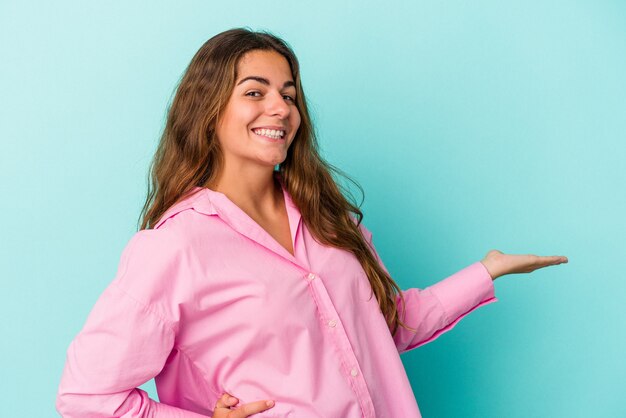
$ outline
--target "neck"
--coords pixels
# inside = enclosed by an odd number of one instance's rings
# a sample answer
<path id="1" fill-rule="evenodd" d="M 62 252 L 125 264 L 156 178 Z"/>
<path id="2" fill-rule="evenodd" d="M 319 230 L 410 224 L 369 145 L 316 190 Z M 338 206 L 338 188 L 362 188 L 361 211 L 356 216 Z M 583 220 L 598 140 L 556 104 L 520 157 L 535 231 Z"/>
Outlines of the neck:
<path id="1" fill-rule="evenodd" d="M 271 170 L 266 167 L 257 167 L 248 165 L 244 167 L 234 167 L 226 165 L 214 182 L 206 186 L 215 191 L 220 192 L 227 196 L 232 202 L 250 214 L 254 214 L 264 217 L 271 217 L 283 203 L 282 202 L 283 197 L 280 185 L 275 178 L 273 168 Z"/>

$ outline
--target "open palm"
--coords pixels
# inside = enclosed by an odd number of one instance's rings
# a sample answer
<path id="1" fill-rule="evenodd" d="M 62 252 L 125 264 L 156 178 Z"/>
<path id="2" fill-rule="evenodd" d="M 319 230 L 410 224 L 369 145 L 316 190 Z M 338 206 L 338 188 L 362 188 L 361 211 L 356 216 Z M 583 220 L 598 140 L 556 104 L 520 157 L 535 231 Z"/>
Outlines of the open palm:
<path id="1" fill-rule="evenodd" d="M 501 276 L 508 274 L 529 273 L 535 270 L 549 266 L 568 262 L 568 258 L 564 256 L 541 256 L 530 254 L 505 254 L 498 250 L 490 250 L 481 262 L 482 262 L 489 272 L 493 280 Z"/>

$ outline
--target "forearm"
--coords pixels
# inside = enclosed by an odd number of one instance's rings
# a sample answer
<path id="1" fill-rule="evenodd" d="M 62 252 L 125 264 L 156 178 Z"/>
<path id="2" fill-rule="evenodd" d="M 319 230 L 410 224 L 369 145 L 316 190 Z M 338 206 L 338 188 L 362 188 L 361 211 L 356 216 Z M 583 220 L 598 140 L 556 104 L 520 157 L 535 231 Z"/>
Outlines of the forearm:
<path id="1" fill-rule="evenodd" d="M 482 264 L 476 262 L 427 288 L 423 290 L 414 288 L 403 291 L 406 305 L 402 305 L 398 299 L 398 305 L 402 307 L 401 312 L 407 314 L 404 318 L 409 326 L 417 329 L 416 333 L 400 328 L 393 337 L 400 353 L 407 351 L 425 344 L 437 338 L 442 334 L 452 329 L 459 321 L 477 308 L 496 301 L 492 279 Z"/>
<path id="2" fill-rule="evenodd" d="M 136 388 L 130 391 L 110 394 L 74 393 L 61 389 L 58 395 L 56 407 L 61 416 L 65 418 L 76 418 L 88 416 L 117 416 L 127 418 L 204 418 L 207 416 L 158 402 L 150 398 L 144 390 Z"/>

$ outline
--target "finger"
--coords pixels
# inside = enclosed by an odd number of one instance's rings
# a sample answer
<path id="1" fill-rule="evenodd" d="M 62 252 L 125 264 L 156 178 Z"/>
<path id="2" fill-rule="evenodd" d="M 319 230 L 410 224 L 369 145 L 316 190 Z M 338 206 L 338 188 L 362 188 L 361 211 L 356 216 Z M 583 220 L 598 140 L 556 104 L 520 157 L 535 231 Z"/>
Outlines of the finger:
<path id="1" fill-rule="evenodd" d="M 265 401 L 258 401 L 242 405 L 242 406 L 235 410 L 230 412 L 227 418 L 243 418 L 269 409 L 274 406 L 274 401 L 270 400 Z"/>
<path id="2" fill-rule="evenodd" d="M 228 393 L 224 393 L 218 400 L 216 404 L 216 409 L 220 408 L 224 408 L 230 411 L 230 407 L 234 406 L 238 403 L 238 399 L 229 395 Z"/>
<path id="3" fill-rule="evenodd" d="M 568 262 L 568 261 L 567 257 L 561 256 L 551 256 L 547 257 L 543 257 L 546 259 L 545 261 L 551 264 L 559 264 Z"/>
<path id="4" fill-rule="evenodd" d="M 568 261 L 567 257 L 561 256 L 541 256 L 536 258 L 536 263 L 543 266 L 557 265 L 563 263 L 567 263 Z"/>

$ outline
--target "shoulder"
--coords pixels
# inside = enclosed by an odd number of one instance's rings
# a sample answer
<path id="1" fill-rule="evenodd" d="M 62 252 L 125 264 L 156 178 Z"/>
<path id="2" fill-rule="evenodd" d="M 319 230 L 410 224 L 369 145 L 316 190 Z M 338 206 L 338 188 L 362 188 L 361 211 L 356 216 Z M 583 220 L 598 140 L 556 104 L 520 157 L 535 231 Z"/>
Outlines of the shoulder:
<path id="1" fill-rule="evenodd" d="M 209 190 L 204 188 L 194 187 L 188 196 L 179 201 L 166 210 L 154 226 L 154 230 L 175 227 L 173 228 L 181 229 L 193 227 L 193 222 L 201 218 L 213 215 L 217 213 L 208 194 Z"/>
<path id="2" fill-rule="evenodd" d="M 140 230 L 133 235 L 126 246 L 123 256 L 128 260 L 132 259 L 138 262 L 151 262 L 151 264 L 171 263 L 181 252 L 186 251 L 193 241 L 193 237 L 199 227 L 211 223 L 210 219 L 216 212 L 204 189 L 196 187 L 186 198 L 182 199 L 167 209 L 151 229 Z"/>
<path id="3" fill-rule="evenodd" d="M 159 291 L 180 267 L 181 257 L 181 250 L 184 246 L 180 236 L 176 230 L 170 228 L 161 230 L 142 230 L 137 232 L 131 237 L 122 251 L 117 272 L 113 282 L 128 294 L 143 303 L 147 304 L 154 301 L 151 295 Z"/>
<path id="4" fill-rule="evenodd" d="M 201 199 L 201 194 L 196 194 L 179 202 L 168 209 L 155 225 L 154 229 L 146 229 L 136 232 L 128 241 L 122 252 L 117 273 L 114 281 L 131 295 L 135 295 L 145 303 L 150 302 L 158 293 L 169 289 L 176 284 L 177 278 L 185 274 L 189 267 L 189 262 L 193 257 L 197 241 L 196 236 L 201 233 L 206 235 L 207 231 L 206 227 L 198 227 L 213 224 L 210 215 L 210 201 Z"/>

